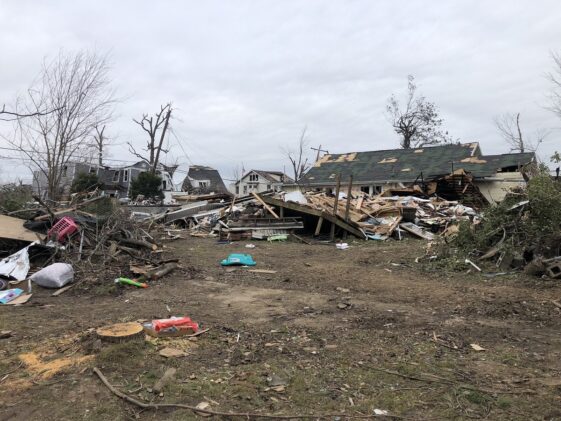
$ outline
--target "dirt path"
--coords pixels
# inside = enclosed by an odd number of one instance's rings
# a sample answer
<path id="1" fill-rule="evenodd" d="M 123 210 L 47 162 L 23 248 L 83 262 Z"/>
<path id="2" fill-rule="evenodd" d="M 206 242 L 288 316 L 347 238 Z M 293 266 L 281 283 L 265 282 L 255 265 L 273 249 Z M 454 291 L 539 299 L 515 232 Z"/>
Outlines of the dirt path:
<path id="1" fill-rule="evenodd" d="M 255 249 L 244 249 L 245 242 L 220 246 L 213 240 L 191 239 L 171 244 L 186 270 L 177 272 L 145 290 L 128 290 L 104 295 L 67 293 L 52 298 L 48 291 L 37 289 L 29 306 L 0 308 L 2 328 L 14 330 L 14 337 L 0 341 L 0 419 L 191 419 L 197 416 L 187 411 L 141 411 L 110 394 L 89 369 L 95 365 L 101 368 L 115 385 L 140 399 L 156 402 L 210 403 L 218 411 L 250 411 L 262 413 L 317 414 L 325 413 L 372 414 L 376 408 L 411 419 L 554 419 L 560 416 L 561 365 L 560 310 L 550 302 L 561 297 L 560 285 L 516 275 L 488 279 L 479 274 L 423 269 L 414 259 L 423 254 L 423 242 L 352 243 L 349 250 L 339 251 L 332 245 L 275 244 L 259 242 Z M 212 329 L 196 341 L 177 342 L 189 356 L 168 361 L 157 354 L 165 343 L 147 343 L 107 345 L 96 342 L 88 330 L 108 323 L 165 317 L 172 315 L 188 315 Z M 225 269 L 217 264 L 231 252 L 250 252 L 258 263 L 257 268 L 277 271 L 273 274 L 251 273 L 247 268 Z M 176 380 L 161 395 L 150 392 L 154 383 L 170 365 L 177 368 Z M 271 379 L 282 379 L 282 387 L 271 385 Z M 470 344 L 482 346 L 486 351 L 475 351 Z"/>

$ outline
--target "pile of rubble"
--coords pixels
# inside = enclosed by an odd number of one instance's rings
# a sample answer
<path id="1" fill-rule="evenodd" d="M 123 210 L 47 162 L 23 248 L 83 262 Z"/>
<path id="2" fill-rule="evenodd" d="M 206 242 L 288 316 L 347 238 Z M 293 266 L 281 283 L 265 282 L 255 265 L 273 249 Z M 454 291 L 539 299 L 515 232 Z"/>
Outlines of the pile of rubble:
<path id="1" fill-rule="evenodd" d="M 456 201 L 447 201 L 437 197 L 425 198 L 410 195 L 406 196 L 370 196 L 364 193 L 357 193 L 350 196 L 340 193 L 338 200 L 333 196 L 322 193 L 306 193 L 304 197 L 308 206 L 326 212 L 336 212 L 337 216 L 357 225 L 364 233 L 366 238 L 376 240 L 385 240 L 396 234 L 396 238 L 400 239 L 404 231 L 414 236 L 429 240 L 434 239 L 434 234 L 446 231 L 449 226 L 461 220 L 473 220 L 478 214 L 474 209 L 463 205 Z"/>
<path id="2" fill-rule="evenodd" d="M 430 240 L 438 233 L 448 232 L 449 228 L 462 220 L 475 221 L 479 214 L 472 208 L 463 205 L 456 201 L 449 201 L 434 197 L 421 197 L 414 191 L 407 191 L 405 196 L 370 196 L 362 192 L 353 192 L 349 197 L 341 192 L 338 197 L 322 192 L 281 192 L 235 198 L 231 201 L 200 201 L 187 204 L 177 209 L 155 216 L 153 220 L 167 224 L 180 225 L 189 230 L 190 235 L 200 237 L 219 237 L 226 240 L 257 239 L 275 238 L 306 228 L 311 232 L 315 228 L 315 237 L 320 234 L 322 221 L 326 219 L 340 229 L 362 239 L 381 240 L 392 238 L 400 239 L 407 235 Z M 311 217 L 318 218 L 317 227 L 305 227 L 304 220 Z M 284 210 L 290 211 L 290 216 L 286 218 Z"/>
<path id="3" fill-rule="evenodd" d="M 56 207 L 48 206 L 40 200 L 36 201 L 35 215 L 26 220 L 9 215 L 0 215 L 0 290 L 34 278 L 34 273 L 49 269 L 55 278 L 44 285 L 55 288 L 69 288 L 88 279 L 95 283 L 112 283 L 114 279 L 127 279 L 134 282 L 114 282 L 138 286 L 146 280 L 158 279 L 177 267 L 176 259 L 164 259 L 164 242 L 178 237 L 156 226 L 132 220 L 128 211 L 114 200 L 106 197 L 97 196 Z M 27 286 L 27 300 L 31 295 L 31 281 Z M 24 288 L 10 288 L 22 295 Z"/>

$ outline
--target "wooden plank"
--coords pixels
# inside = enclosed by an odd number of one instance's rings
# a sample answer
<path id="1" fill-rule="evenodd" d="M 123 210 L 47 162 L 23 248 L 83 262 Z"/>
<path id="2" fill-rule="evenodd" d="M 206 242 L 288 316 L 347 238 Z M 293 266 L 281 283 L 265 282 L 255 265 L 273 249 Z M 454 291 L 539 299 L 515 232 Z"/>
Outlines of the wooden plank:
<path id="1" fill-rule="evenodd" d="M 323 222 L 324 218 L 320 216 L 317 223 L 314 235 L 317 236 L 319 236 Z"/>
<path id="2" fill-rule="evenodd" d="M 340 190 L 340 172 L 337 176 L 336 188 L 334 205 L 333 206 L 333 214 L 334 218 L 337 218 L 338 202 Z M 335 225 L 332 221 L 332 223 L 330 231 L 330 241 L 334 241 L 335 237 Z"/>
<path id="3" fill-rule="evenodd" d="M 414 235 L 427 240 L 433 240 L 434 238 L 434 234 L 427 232 L 423 230 L 418 226 L 412 223 L 400 223 L 402 224 L 398 225 L 406 231 Z"/>
<path id="4" fill-rule="evenodd" d="M 68 285 L 59 289 L 50 295 L 53 296 L 58 296 L 68 290 L 72 288 L 75 284 L 70 284 L 72 285 Z"/>
<path id="5" fill-rule="evenodd" d="M 2 238 L 32 242 L 38 240 L 38 235 L 34 232 L 27 229 L 23 227 L 24 220 L 4 215 L 0 215 L 0 238 Z"/>
<path id="6" fill-rule="evenodd" d="M 355 207 L 356 210 L 360 210 L 362 206 L 364 199 L 364 194 L 361 196 L 360 196 Z"/>
<path id="7" fill-rule="evenodd" d="M 257 193 L 253 192 L 252 191 L 252 195 L 273 215 L 276 219 L 280 219 L 280 218 L 269 205 L 262 200 L 262 199 Z"/>
<path id="8" fill-rule="evenodd" d="M 248 270 L 248 272 L 254 273 L 269 274 L 275 274 L 278 272 L 274 270 L 255 269 L 250 269 L 252 270 Z"/>

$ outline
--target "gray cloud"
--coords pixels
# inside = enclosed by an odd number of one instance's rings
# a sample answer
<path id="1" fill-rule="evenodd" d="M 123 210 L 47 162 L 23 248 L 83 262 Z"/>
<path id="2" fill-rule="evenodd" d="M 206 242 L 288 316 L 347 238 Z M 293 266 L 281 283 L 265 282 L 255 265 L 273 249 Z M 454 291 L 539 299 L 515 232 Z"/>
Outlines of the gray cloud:
<path id="1" fill-rule="evenodd" d="M 113 82 L 123 100 L 117 110 L 118 117 L 110 130 L 117 138 L 110 157 L 133 160 L 123 143 L 129 140 L 140 146 L 143 134 L 130 119 L 157 110 L 160 104 L 172 99 L 177 109 L 174 131 L 188 155 L 172 139 L 172 156 L 185 165 L 191 162 L 216 166 L 227 178 L 241 161 L 246 168 L 283 169 L 281 147 L 296 142 L 303 127 L 307 124 L 310 141 L 336 152 L 398 147 L 398 140 L 385 118 L 385 103 L 390 94 L 404 91 L 407 74 L 414 74 L 424 95 L 439 106 L 451 135 L 465 141 L 480 141 L 485 153 L 507 152 L 492 123 L 493 116 L 506 112 L 520 112 L 527 131 L 561 126 L 561 122 L 544 108 L 549 85 L 543 74 L 551 68 L 550 51 L 561 50 L 561 2 L 547 0 L 496 2 L 474 1 L 437 2 L 415 1 L 400 3 L 385 1 L 171 1 L 69 2 L 4 1 L 0 3 L 1 51 L 0 102 L 9 102 L 19 93 L 23 92 L 36 75 L 44 56 L 54 56 L 59 50 L 94 49 L 111 52 Z M 558 146 L 559 130 L 539 148 L 544 159 Z M 22 173 L 11 169 L 14 161 L 1 160 L 2 176 Z"/>

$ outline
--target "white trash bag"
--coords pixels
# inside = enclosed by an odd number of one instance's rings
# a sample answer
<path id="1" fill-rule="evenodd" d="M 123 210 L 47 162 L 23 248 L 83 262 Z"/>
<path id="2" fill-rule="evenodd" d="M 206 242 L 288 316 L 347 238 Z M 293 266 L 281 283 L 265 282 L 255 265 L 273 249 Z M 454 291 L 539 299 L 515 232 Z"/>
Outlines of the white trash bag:
<path id="1" fill-rule="evenodd" d="M 42 287 L 51 288 L 60 288 L 73 281 L 74 277 L 74 270 L 70 264 L 62 263 L 54 263 L 37 272 L 29 278 Z"/>

